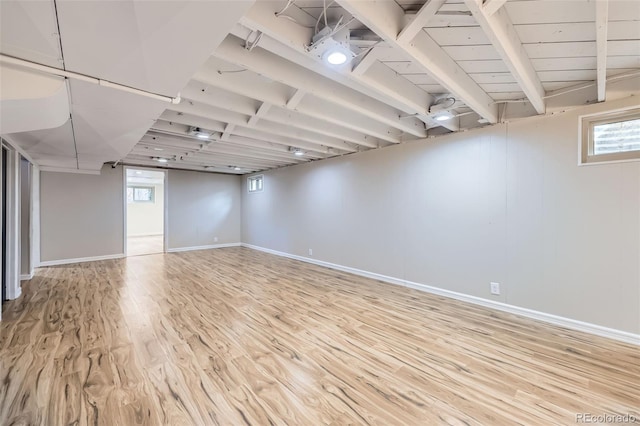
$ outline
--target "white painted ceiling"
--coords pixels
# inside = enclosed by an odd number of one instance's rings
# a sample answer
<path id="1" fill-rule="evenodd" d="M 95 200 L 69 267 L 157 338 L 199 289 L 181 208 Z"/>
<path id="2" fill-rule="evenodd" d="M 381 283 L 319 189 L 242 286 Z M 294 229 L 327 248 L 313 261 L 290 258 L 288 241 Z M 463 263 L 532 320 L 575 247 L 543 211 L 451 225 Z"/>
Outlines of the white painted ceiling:
<path id="1" fill-rule="evenodd" d="M 606 84 L 628 78 L 633 81 L 629 94 L 640 91 L 640 0 L 472 0 L 349 0 L 213 1 L 209 2 L 87 1 L 2 1 L 2 54 L 98 77 L 165 96 L 181 96 L 182 101 L 175 105 L 71 79 L 69 84 L 72 120 L 59 128 L 4 135 L 43 166 L 97 170 L 105 161 L 158 167 L 157 157 L 169 160 L 163 167 L 241 174 L 347 154 L 494 123 L 507 118 L 550 113 L 555 108 L 600 101 L 607 97 Z M 358 55 L 349 66 L 331 68 L 307 50 L 317 29 L 324 27 L 325 3 L 327 24 L 348 23 L 352 50 Z M 435 121 L 439 105 L 455 117 L 443 122 Z M 212 135 L 203 141 L 188 131 L 195 126 Z M 556 102 L 564 92 L 571 93 L 570 101 Z"/>

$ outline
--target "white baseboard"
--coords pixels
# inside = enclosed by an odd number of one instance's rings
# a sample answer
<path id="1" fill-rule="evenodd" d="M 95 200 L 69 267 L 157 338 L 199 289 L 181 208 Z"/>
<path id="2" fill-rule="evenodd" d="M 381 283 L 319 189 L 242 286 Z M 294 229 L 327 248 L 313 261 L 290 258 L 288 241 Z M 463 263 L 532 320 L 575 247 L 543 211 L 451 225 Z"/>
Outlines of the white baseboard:
<path id="1" fill-rule="evenodd" d="M 225 244 L 220 244 L 200 246 L 173 248 L 168 249 L 167 252 L 171 253 L 180 252 L 199 250 L 203 250 L 220 248 L 231 247 L 237 247 L 241 246 L 241 243 L 223 243 Z"/>
<path id="2" fill-rule="evenodd" d="M 35 271 L 32 271 L 28 274 L 22 274 L 20 277 L 20 279 L 21 281 L 30 280 L 33 278 L 34 272 Z"/>
<path id="3" fill-rule="evenodd" d="M 640 346 L 640 335 L 555 315 L 481 298 L 410 281 L 344 266 L 314 259 L 287 253 L 249 244 L 241 243 L 244 247 L 321 266 L 389 283 L 403 286 L 450 298 L 534 319 L 571 329 L 596 335 Z"/>
<path id="4" fill-rule="evenodd" d="M 120 254 L 109 255 L 101 256 L 88 257 L 80 258 L 66 259 L 47 261 L 41 261 L 38 266 L 43 267 L 49 266 L 53 266 L 77 263 L 96 261 L 105 260 L 118 259 L 126 257 L 123 253 Z"/>

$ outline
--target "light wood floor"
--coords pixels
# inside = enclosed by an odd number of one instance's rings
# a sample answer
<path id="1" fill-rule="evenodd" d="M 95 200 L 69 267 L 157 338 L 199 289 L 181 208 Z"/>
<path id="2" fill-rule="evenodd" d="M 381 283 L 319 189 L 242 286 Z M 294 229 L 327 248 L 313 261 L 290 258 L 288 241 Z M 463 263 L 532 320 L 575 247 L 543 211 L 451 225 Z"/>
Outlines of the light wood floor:
<path id="1" fill-rule="evenodd" d="M 127 237 L 127 256 L 132 256 L 152 254 L 163 253 L 164 251 L 164 239 L 162 235 L 156 235 L 153 236 Z"/>
<path id="2" fill-rule="evenodd" d="M 640 348 L 407 289 L 242 248 L 230 248 L 173 254 L 145 256 L 39 269 L 34 279 L 24 285 L 22 298 L 5 304 L 0 329 L 0 425 L 138 425 L 243 425 L 397 424 L 410 425 L 466 424 L 475 425 L 575 425 L 577 413 L 640 415 Z"/>

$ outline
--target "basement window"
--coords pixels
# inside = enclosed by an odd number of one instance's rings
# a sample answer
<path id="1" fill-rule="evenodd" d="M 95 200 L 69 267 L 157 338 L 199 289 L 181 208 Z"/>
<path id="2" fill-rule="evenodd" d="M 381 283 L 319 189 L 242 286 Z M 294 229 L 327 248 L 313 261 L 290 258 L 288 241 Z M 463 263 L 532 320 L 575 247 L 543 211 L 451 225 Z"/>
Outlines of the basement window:
<path id="1" fill-rule="evenodd" d="M 155 187 L 129 186 L 127 189 L 127 203 L 153 203 L 155 198 Z"/>
<path id="2" fill-rule="evenodd" d="M 634 108 L 619 111 L 589 115 L 581 117 L 581 149 L 580 160 L 581 164 L 636 160 L 640 159 L 640 108 Z"/>
<path id="3" fill-rule="evenodd" d="M 248 180 L 248 191 L 251 192 L 258 192 L 263 190 L 263 175 L 259 175 L 257 176 L 249 177 Z"/>

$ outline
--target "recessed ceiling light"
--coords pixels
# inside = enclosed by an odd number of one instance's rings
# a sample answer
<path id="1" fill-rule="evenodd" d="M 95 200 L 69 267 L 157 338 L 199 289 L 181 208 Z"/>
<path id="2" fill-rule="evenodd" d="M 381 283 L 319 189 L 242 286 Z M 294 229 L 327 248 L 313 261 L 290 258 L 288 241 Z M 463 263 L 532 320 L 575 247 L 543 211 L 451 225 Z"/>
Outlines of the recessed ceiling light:
<path id="1" fill-rule="evenodd" d="M 167 163 L 168 161 L 168 159 L 164 158 L 155 158 L 155 160 L 161 163 Z"/>
<path id="2" fill-rule="evenodd" d="M 434 118 L 438 121 L 445 121 L 452 118 L 452 115 L 448 113 L 443 113 L 438 115 Z"/>
<path id="3" fill-rule="evenodd" d="M 210 135 L 208 134 L 203 133 L 199 133 L 198 135 L 197 133 L 197 138 L 204 139 L 209 139 Z"/>
<path id="4" fill-rule="evenodd" d="M 236 166 L 234 168 L 235 171 L 239 171 L 242 169 L 240 167 Z"/>
<path id="5" fill-rule="evenodd" d="M 299 150 L 295 151 L 294 150 L 294 155 L 297 156 L 303 156 L 304 154 L 304 152 Z"/>
<path id="6" fill-rule="evenodd" d="M 341 65 L 347 62 L 348 57 L 347 56 L 344 52 L 338 50 L 336 51 L 330 52 L 326 57 L 327 62 L 332 65 Z"/>
<path id="7" fill-rule="evenodd" d="M 156 151 L 162 151 L 165 149 L 161 148 L 152 148 Z"/>

